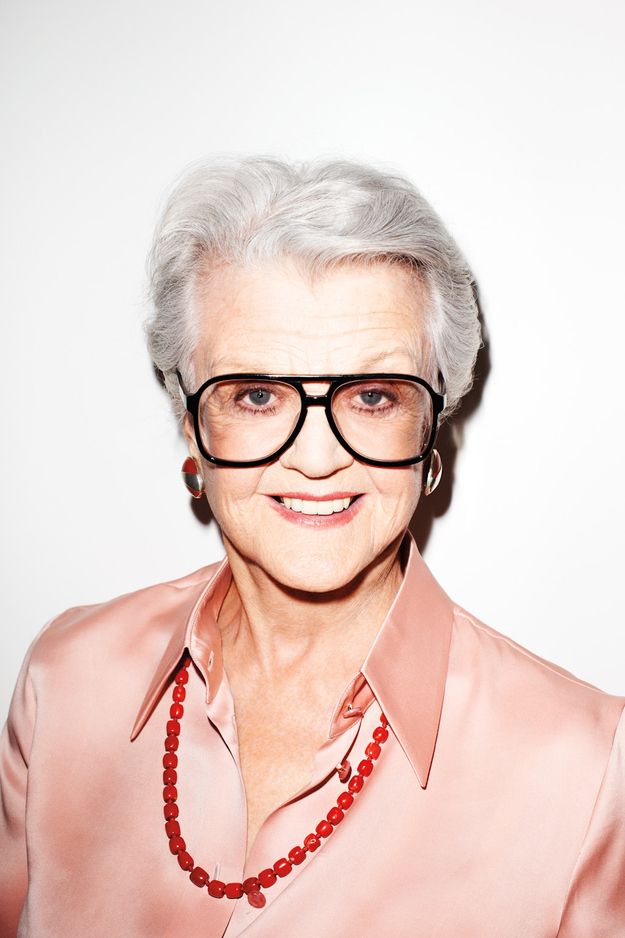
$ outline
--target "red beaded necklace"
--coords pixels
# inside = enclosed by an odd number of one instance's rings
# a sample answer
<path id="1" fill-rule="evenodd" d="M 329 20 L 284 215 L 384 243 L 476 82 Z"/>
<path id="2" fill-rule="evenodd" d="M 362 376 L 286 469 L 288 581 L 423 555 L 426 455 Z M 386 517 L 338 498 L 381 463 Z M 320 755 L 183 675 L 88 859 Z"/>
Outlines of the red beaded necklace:
<path id="1" fill-rule="evenodd" d="M 163 783 L 165 827 L 171 853 L 177 857 L 180 867 L 185 871 L 190 871 L 190 880 L 198 887 L 206 886 L 210 897 L 237 899 L 246 894 L 250 905 L 261 909 L 266 903 L 266 899 L 260 890 L 269 888 L 281 877 L 287 876 L 295 865 L 302 863 L 307 853 L 312 853 L 319 847 L 322 838 L 327 838 L 344 817 L 344 813 L 352 805 L 355 795 L 362 790 L 366 778 L 370 776 L 381 750 L 381 746 L 388 737 L 388 723 L 383 712 L 380 718 L 380 725 L 373 730 L 373 740 L 366 746 L 365 757 L 358 765 L 358 772 L 351 777 L 345 791 L 338 796 L 336 803 L 316 826 L 314 833 L 309 833 L 304 839 L 302 847 L 298 845 L 289 850 L 288 857 L 279 858 L 270 868 L 263 869 L 256 877 L 249 877 L 243 882 L 225 883 L 217 879 L 210 879 L 205 869 L 196 865 L 186 848 L 186 843 L 181 834 L 177 801 L 178 793 L 176 788 L 178 759 L 176 753 L 179 744 L 180 722 L 184 712 L 183 703 L 187 694 L 184 686 L 188 681 L 188 670 L 191 660 L 186 654 L 176 675 L 165 744 Z"/>

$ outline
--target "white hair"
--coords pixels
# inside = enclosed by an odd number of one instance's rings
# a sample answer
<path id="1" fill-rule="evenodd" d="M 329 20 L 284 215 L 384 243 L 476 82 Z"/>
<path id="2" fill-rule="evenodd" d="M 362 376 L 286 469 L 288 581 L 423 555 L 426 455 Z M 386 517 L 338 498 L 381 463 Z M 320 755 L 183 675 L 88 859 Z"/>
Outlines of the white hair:
<path id="1" fill-rule="evenodd" d="M 187 390 L 196 390 L 192 358 L 199 337 L 195 301 L 197 283 L 210 277 L 211 270 L 224 264 L 244 266 L 291 257 L 313 278 L 347 262 L 402 264 L 415 272 L 426 286 L 429 298 L 425 339 L 429 352 L 429 376 L 437 390 L 439 369 L 446 380 L 447 403 L 442 417 L 449 417 L 473 383 L 473 372 L 481 340 L 474 280 L 463 254 L 433 209 L 408 178 L 344 158 L 290 163 L 268 156 L 254 155 L 245 157 L 219 156 L 200 160 L 188 167 L 172 186 L 159 219 L 147 263 L 149 300 L 152 312 L 144 324 L 150 356 L 163 377 L 179 421 L 185 414 L 175 373 L 179 368 Z"/>

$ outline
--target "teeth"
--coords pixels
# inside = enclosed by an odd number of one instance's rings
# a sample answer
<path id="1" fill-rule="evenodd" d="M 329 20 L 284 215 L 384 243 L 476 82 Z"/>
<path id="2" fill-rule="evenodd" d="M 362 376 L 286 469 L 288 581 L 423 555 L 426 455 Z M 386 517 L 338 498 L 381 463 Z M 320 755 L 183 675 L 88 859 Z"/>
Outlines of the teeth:
<path id="1" fill-rule="evenodd" d="M 330 515 L 344 510 L 348 508 L 352 500 L 350 497 L 321 501 L 284 497 L 279 500 L 288 508 L 294 511 L 310 515 Z"/>

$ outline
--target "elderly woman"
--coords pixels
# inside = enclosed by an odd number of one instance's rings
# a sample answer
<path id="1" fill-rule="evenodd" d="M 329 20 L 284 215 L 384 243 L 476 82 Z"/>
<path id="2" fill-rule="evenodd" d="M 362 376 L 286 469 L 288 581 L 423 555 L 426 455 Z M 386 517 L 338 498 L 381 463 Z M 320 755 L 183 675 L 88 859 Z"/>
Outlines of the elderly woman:
<path id="1" fill-rule="evenodd" d="M 481 334 L 470 272 L 455 243 L 425 200 L 405 178 L 345 160 L 293 165 L 259 157 L 202 161 L 175 184 L 156 232 L 149 271 L 154 313 L 147 328 L 151 356 L 164 377 L 189 446 L 183 478 L 194 498 L 206 497 L 223 538 L 225 557 L 184 576 L 93 605 L 68 609 L 45 624 L 25 654 L 1 743 L 0 935 L 25 938 L 283 936 L 370 938 L 616 938 L 625 934 L 625 698 L 609 695 L 511 641 L 453 602 L 429 571 L 408 528 L 420 499 L 435 491 L 443 466 L 434 441 L 470 386 Z"/>

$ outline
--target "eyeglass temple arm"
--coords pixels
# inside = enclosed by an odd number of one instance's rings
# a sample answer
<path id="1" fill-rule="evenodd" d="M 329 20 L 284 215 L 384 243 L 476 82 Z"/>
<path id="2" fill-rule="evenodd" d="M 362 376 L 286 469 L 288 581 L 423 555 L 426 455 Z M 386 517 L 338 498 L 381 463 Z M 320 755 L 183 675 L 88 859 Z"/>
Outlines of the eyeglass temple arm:
<path id="1" fill-rule="evenodd" d="M 177 377 L 179 386 L 181 393 L 180 395 L 182 400 L 183 405 L 186 407 L 188 406 L 188 400 L 189 394 L 184 385 L 182 377 L 180 371 L 176 368 L 175 373 Z"/>
<path id="2" fill-rule="evenodd" d="M 438 376 L 440 385 L 440 389 L 439 393 L 443 396 L 443 408 L 447 405 L 446 387 L 446 383 L 443 374 L 439 369 Z"/>

